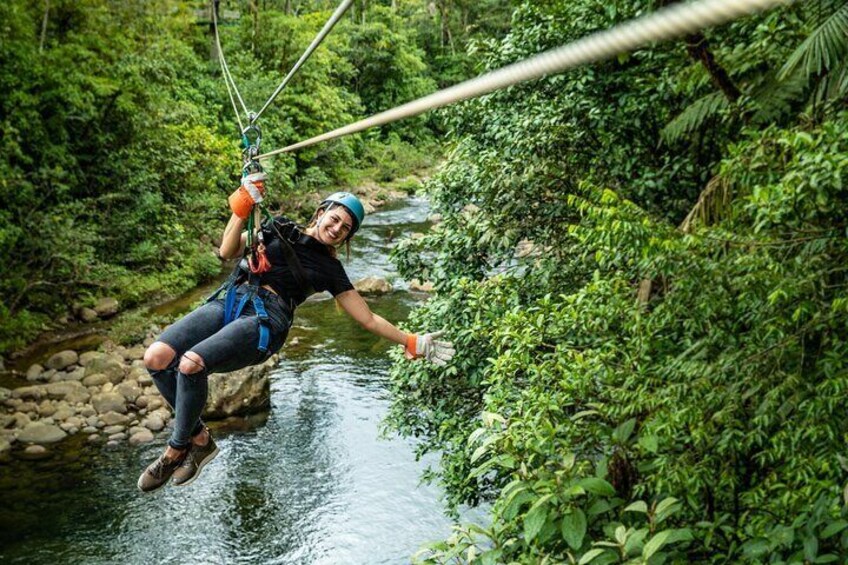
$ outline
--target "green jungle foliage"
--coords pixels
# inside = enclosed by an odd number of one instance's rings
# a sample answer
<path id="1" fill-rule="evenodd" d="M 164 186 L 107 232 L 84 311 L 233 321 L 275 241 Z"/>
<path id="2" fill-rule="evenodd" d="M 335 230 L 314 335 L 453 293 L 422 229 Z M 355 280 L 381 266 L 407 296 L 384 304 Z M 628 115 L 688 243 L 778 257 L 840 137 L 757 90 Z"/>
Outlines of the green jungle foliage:
<path id="1" fill-rule="evenodd" d="M 24 345 L 48 325 L 103 296 L 115 296 L 125 308 L 184 290 L 221 271 L 212 246 L 227 216 L 226 196 L 238 183 L 241 161 L 238 127 L 212 46 L 211 27 L 195 15 L 208 2 L 77 0 L 34 2 L 14 0 L 0 4 L 0 208 L 0 294 L 0 354 Z M 439 15 L 458 13 L 469 26 L 480 11 L 446 0 L 444 10 L 431 13 L 425 1 L 362 2 L 343 20 L 261 118 L 264 150 L 281 147 L 431 92 L 445 80 L 428 64 L 449 50 L 431 39 L 447 28 L 458 43 L 455 59 L 466 62 L 465 47 L 476 30 L 462 30 Z M 303 218 L 322 192 L 370 178 L 389 181 L 433 162 L 436 122 L 421 119 L 274 159 L 268 163 L 272 208 L 284 208 Z M 247 107 L 258 111 L 336 7 L 334 2 L 225 2 L 220 9 L 240 12 L 239 20 L 221 20 L 222 47 Z"/>
<path id="2" fill-rule="evenodd" d="M 844 0 L 800 3 L 687 38 L 463 103 L 447 112 L 453 151 L 429 186 L 441 222 L 426 237 L 403 242 L 395 256 L 404 277 L 434 281 L 438 294 L 412 315 L 411 329 L 446 328 L 459 353 L 446 370 L 423 363 L 397 363 L 392 372 L 393 406 L 388 425 L 421 440 L 421 451 L 441 451 L 441 463 L 429 476 L 445 485 L 450 505 L 490 503 L 491 525 L 467 525 L 421 551 L 417 558 L 427 563 L 843 563 L 848 561 L 848 281 L 848 5 Z M 657 8 L 642 1 L 527 2 L 517 10 L 505 39 L 481 43 L 487 67 L 495 68 Z"/>

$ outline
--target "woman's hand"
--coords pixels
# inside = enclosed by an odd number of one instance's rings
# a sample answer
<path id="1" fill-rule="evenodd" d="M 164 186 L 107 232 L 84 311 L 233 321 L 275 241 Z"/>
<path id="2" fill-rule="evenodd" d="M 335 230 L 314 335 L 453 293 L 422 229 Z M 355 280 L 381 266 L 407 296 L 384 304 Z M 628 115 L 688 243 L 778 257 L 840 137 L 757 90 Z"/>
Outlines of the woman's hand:
<path id="1" fill-rule="evenodd" d="M 444 331 L 440 331 L 421 335 L 413 334 L 408 334 L 405 350 L 405 354 L 408 359 L 418 358 L 422 357 L 439 366 L 445 366 L 453 357 L 455 353 L 452 342 L 435 339 L 443 335 Z"/>
<path id="2" fill-rule="evenodd" d="M 243 219 L 247 219 L 254 206 L 262 202 L 265 194 L 265 188 L 264 183 L 266 176 L 264 173 L 254 173 L 246 176 L 242 180 L 242 185 L 231 194 L 228 200 L 230 207 L 234 214 Z"/>

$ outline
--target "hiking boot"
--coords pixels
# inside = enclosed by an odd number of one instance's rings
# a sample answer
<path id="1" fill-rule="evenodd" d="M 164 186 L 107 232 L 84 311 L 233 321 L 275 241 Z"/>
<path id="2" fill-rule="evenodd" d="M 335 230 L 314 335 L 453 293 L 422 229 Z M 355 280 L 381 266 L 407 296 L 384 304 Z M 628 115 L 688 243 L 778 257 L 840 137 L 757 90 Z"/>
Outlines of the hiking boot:
<path id="1" fill-rule="evenodd" d="M 188 450 L 181 456 L 173 459 L 163 454 L 157 460 L 147 467 L 140 477 L 137 484 L 139 489 L 144 492 L 150 492 L 158 489 L 165 485 L 181 464 L 185 461 Z"/>
<path id="2" fill-rule="evenodd" d="M 181 465 L 174 471 L 173 478 L 173 484 L 176 486 L 186 486 L 195 480 L 204 466 L 212 460 L 220 452 L 210 432 L 208 441 L 206 445 L 201 446 L 193 444 Z"/>

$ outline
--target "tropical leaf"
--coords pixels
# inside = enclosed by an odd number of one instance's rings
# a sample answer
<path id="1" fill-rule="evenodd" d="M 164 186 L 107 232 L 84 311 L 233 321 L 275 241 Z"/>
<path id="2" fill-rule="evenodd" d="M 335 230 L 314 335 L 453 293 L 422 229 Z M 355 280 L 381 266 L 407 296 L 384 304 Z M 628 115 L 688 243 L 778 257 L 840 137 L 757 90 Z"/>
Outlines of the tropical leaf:
<path id="1" fill-rule="evenodd" d="M 673 143 L 688 134 L 699 129 L 707 119 L 714 116 L 724 109 L 729 107 L 730 103 L 721 92 L 713 92 L 695 101 L 664 127 L 661 133 L 663 140 L 668 144 Z"/>
<path id="2" fill-rule="evenodd" d="M 802 69 L 806 77 L 820 76 L 824 72 L 831 70 L 843 60 L 848 53 L 848 2 L 843 2 L 839 8 L 817 28 L 809 36 L 791 55 L 779 73 L 778 78 L 783 79 L 787 77 L 797 69 Z"/>

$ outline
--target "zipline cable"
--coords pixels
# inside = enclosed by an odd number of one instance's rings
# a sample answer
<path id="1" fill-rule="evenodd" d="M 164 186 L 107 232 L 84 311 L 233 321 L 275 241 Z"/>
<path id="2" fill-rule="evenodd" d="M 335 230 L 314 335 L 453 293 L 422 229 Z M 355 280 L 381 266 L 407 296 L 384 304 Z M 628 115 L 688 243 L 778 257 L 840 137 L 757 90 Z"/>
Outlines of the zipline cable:
<path id="1" fill-rule="evenodd" d="M 261 109 L 255 115 L 250 121 L 252 123 L 256 121 L 282 90 L 319 45 L 330 32 L 336 24 L 353 4 L 355 0 L 343 0 L 331 16 L 319 33 L 308 47 L 294 66 L 289 72 Z"/>
<path id="2" fill-rule="evenodd" d="M 259 160 L 341 137 L 417 115 L 426 111 L 493 92 L 522 82 L 536 79 L 586 64 L 599 62 L 653 43 L 675 38 L 777 6 L 790 4 L 795 0 L 700 0 L 695 2 L 672 5 L 645 16 L 625 22 L 603 32 L 598 32 L 573 42 L 537 55 L 356 122 L 300 142 L 257 156 Z"/>
<path id="3" fill-rule="evenodd" d="M 221 66 L 223 75 L 228 92 L 239 126 L 239 133 L 244 132 L 244 127 L 242 123 L 240 115 L 233 96 L 234 92 L 244 111 L 246 116 L 250 115 L 244 102 L 238 91 L 225 60 L 219 37 L 216 2 L 212 0 L 211 5 L 212 17 L 219 62 Z"/>

